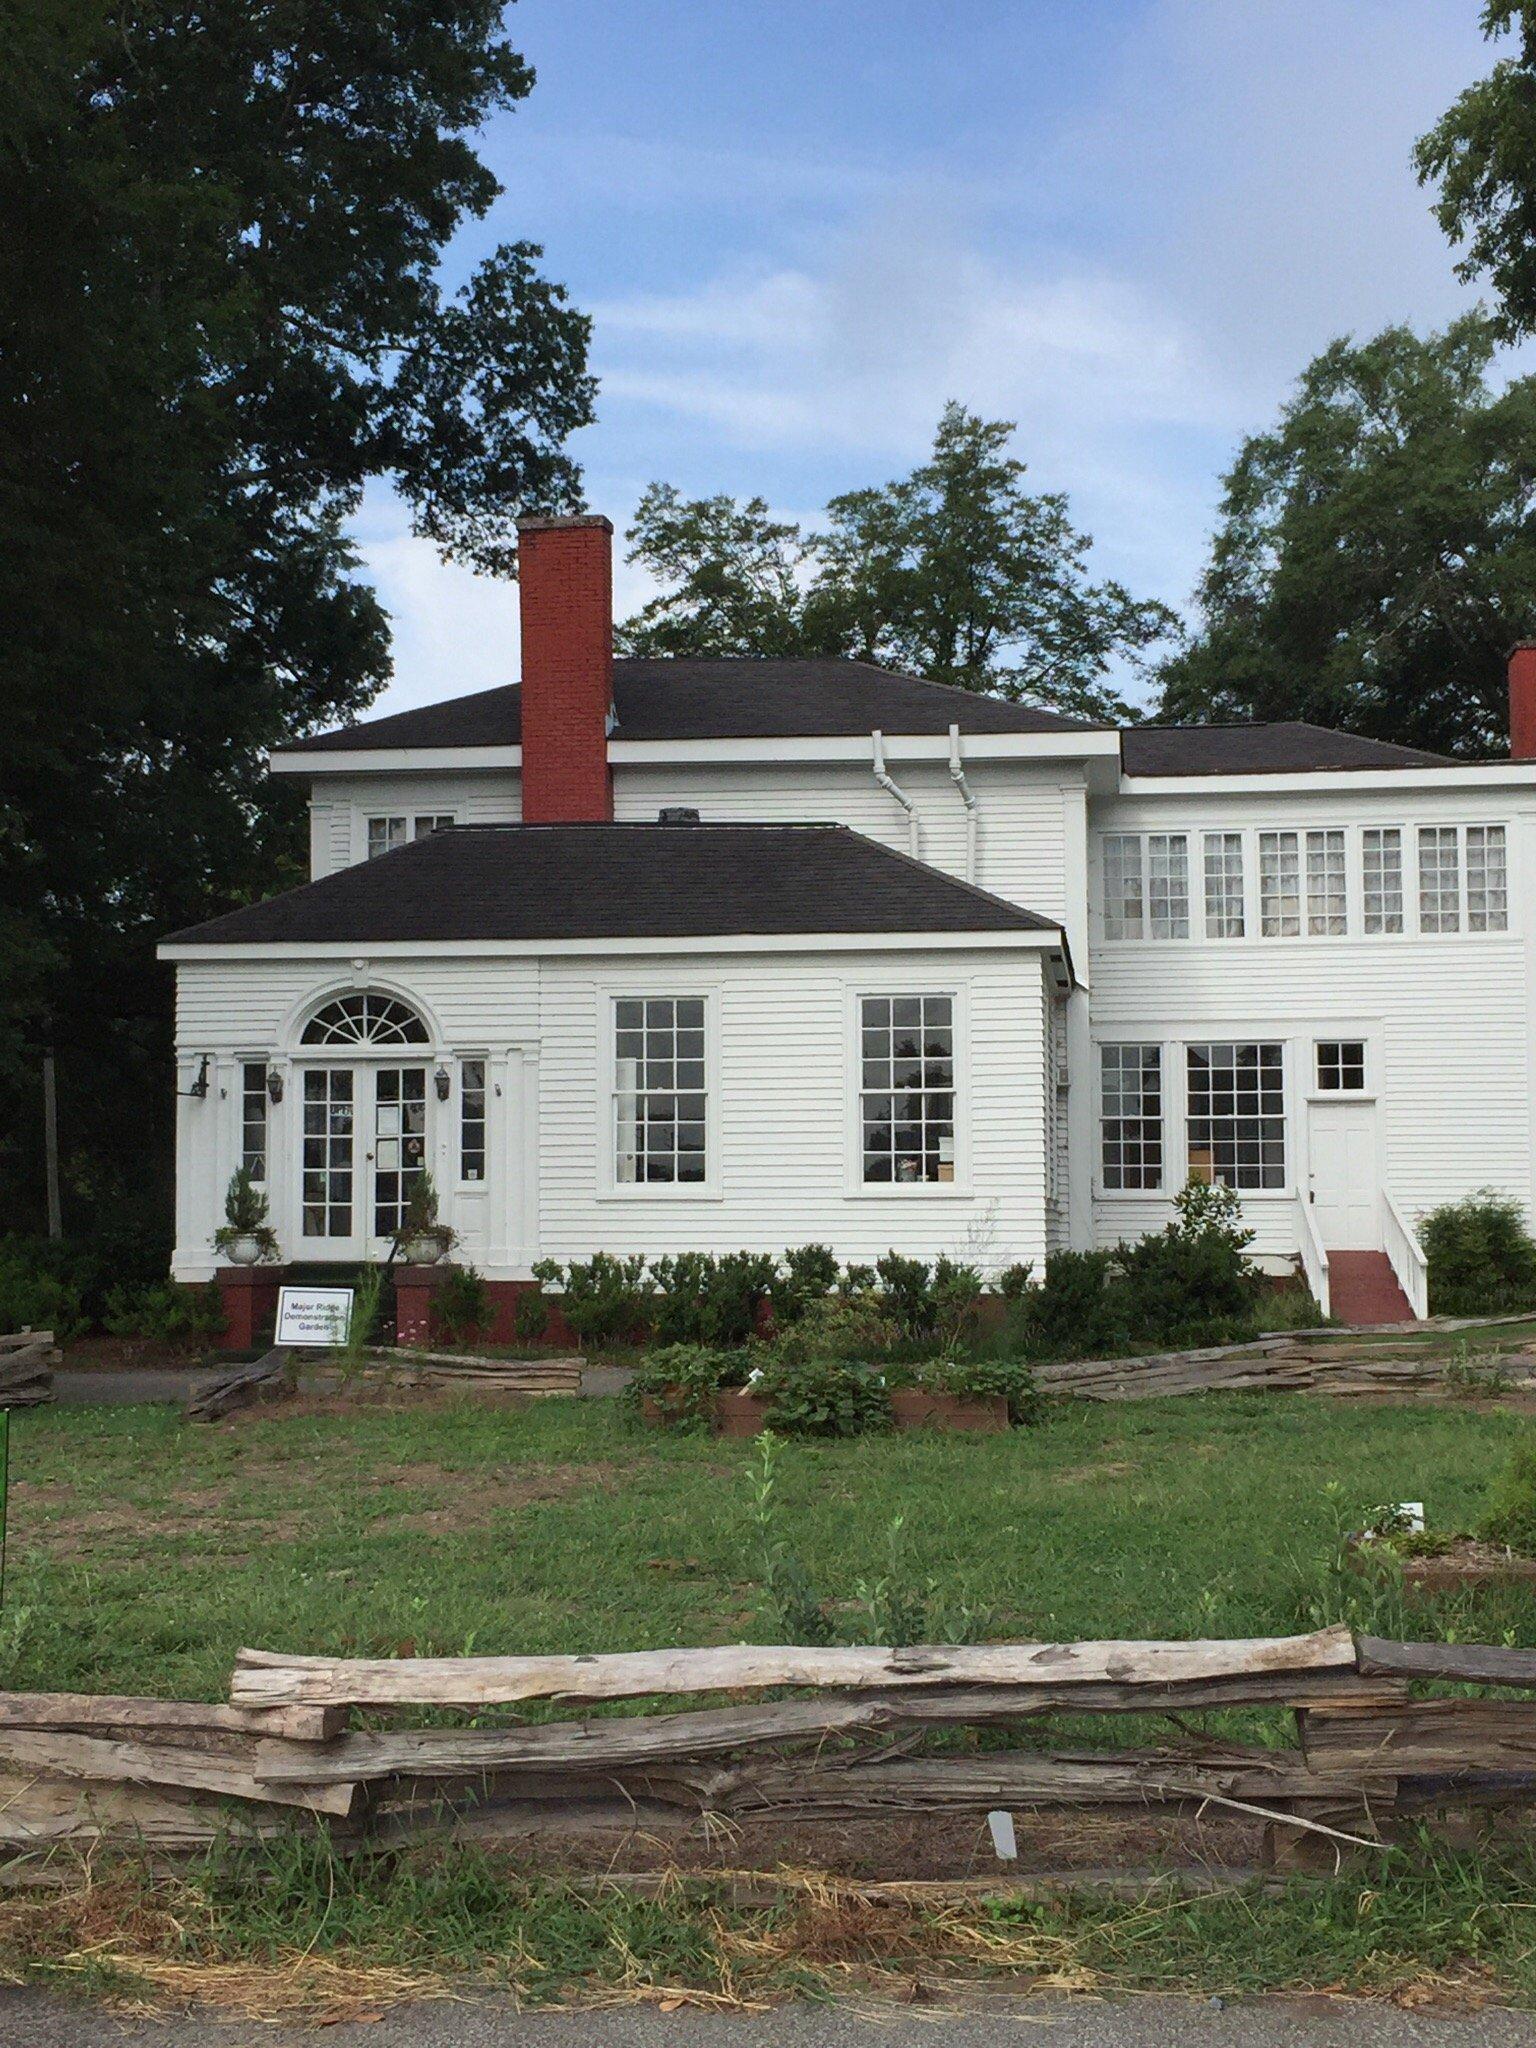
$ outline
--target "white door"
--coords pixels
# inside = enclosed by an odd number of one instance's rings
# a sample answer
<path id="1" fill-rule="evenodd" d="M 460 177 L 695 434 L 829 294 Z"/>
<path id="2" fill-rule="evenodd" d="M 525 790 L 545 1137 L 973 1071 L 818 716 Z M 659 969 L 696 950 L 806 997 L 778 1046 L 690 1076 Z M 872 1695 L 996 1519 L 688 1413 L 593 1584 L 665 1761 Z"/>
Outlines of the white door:
<path id="1" fill-rule="evenodd" d="M 303 1115 L 301 1159 L 300 1242 L 308 1258 L 347 1259 L 383 1254 L 402 1219 L 413 1185 L 427 1165 L 427 1067 L 423 1064 L 329 1064 L 304 1069 L 300 1075 Z"/>
<path id="2" fill-rule="evenodd" d="M 1367 1102 L 1312 1102 L 1309 1114 L 1310 1164 L 1310 1193 L 1316 1226 L 1325 1250 L 1375 1250 L 1381 1248 L 1375 1104 Z"/>

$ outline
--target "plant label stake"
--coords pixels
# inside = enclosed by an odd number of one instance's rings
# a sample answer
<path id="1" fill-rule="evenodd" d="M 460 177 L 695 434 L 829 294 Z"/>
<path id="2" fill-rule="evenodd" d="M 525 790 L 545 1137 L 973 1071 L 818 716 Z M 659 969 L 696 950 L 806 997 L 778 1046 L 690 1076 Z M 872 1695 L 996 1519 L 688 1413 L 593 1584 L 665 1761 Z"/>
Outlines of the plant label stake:
<path id="1" fill-rule="evenodd" d="M 1015 1827 L 1012 1813 L 1006 1810 L 999 1809 L 988 1812 L 987 1821 L 995 1854 L 1000 1862 L 1016 1862 L 1018 1854 Z"/>

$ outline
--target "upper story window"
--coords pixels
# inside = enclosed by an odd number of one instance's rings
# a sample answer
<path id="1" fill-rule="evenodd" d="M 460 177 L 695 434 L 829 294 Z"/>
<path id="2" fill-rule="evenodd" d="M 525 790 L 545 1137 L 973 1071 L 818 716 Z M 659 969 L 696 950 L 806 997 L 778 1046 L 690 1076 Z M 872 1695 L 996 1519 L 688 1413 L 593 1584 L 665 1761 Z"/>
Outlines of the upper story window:
<path id="1" fill-rule="evenodd" d="M 1459 835 L 1456 827 L 1420 827 L 1418 838 L 1419 870 L 1419 914 L 1421 931 L 1428 933 L 1452 932 L 1461 929 Z"/>
<path id="2" fill-rule="evenodd" d="M 1184 833 L 1106 834 L 1103 847 L 1105 937 L 1112 939 L 1184 939 L 1189 937 L 1189 905 L 1188 837 Z"/>
<path id="3" fill-rule="evenodd" d="M 456 821 L 454 814 L 370 815 L 367 820 L 367 857 L 371 859 L 405 844 L 412 839 L 420 839 L 453 826 Z"/>
<path id="4" fill-rule="evenodd" d="M 1403 837 L 1400 827 L 1367 827 L 1362 833 L 1362 868 L 1364 928 L 1367 934 L 1380 933 L 1401 934 L 1404 928 Z"/>
<path id="5" fill-rule="evenodd" d="M 861 1051 L 860 1127 L 861 1179 L 866 1184 L 951 1183 L 955 1178 L 955 1051 L 954 1002 L 952 996 L 927 994 L 907 996 L 864 996 L 860 1003 Z"/>
<path id="6" fill-rule="evenodd" d="M 1501 826 L 1469 826 L 1466 830 L 1466 864 L 1468 929 L 1474 931 L 1504 931 L 1507 927 L 1507 882 L 1505 829 Z"/>
<path id="7" fill-rule="evenodd" d="M 1205 929 L 1207 939 L 1242 938 L 1245 933 L 1243 837 L 1241 832 L 1206 832 L 1204 842 Z"/>
<path id="8" fill-rule="evenodd" d="M 1259 835 L 1260 929 L 1263 937 L 1299 936 L 1301 929 L 1299 834 L 1294 831 L 1263 831 Z"/>
<path id="9" fill-rule="evenodd" d="M 1306 837 L 1307 930 L 1310 935 L 1343 935 L 1348 929 L 1346 836 L 1342 829 L 1308 830 Z"/>
<path id="10" fill-rule="evenodd" d="M 614 1005 L 615 1048 L 614 1103 L 615 1180 L 620 1184 L 642 1183 L 696 1185 L 705 1182 L 707 1102 L 705 1047 L 705 999 L 701 997 L 618 998 Z"/>

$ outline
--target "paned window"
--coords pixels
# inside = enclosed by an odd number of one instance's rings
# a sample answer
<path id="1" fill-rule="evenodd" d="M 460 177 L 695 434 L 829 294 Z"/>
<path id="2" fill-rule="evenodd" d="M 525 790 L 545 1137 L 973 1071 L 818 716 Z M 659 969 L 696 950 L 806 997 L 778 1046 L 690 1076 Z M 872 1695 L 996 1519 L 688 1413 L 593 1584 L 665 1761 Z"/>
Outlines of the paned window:
<path id="1" fill-rule="evenodd" d="M 424 1066 L 380 1067 L 375 1078 L 374 1205 L 374 1234 L 379 1237 L 392 1236 L 402 1227 L 413 1189 L 426 1168 L 426 1102 L 427 1072 Z"/>
<path id="2" fill-rule="evenodd" d="M 1267 831 L 1259 833 L 1260 901 L 1260 930 L 1263 937 L 1284 937 L 1299 936 L 1301 928 L 1299 837 L 1296 831 Z"/>
<path id="3" fill-rule="evenodd" d="M 1451 827 L 1421 827 L 1418 833 L 1420 930 L 1426 933 L 1456 932 L 1460 929 L 1459 829 Z"/>
<path id="4" fill-rule="evenodd" d="M 483 1181 L 486 1173 L 487 1092 L 486 1063 L 483 1059 L 471 1059 L 461 1062 L 460 1085 L 460 1178 L 466 1183 Z"/>
<path id="5" fill-rule="evenodd" d="M 1362 838 L 1364 928 L 1367 933 L 1401 933 L 1404 928 L 1402 829 L 1395 827 L 1365 828 Z"/>
<path id="6" fill-rule="evenodd" d="M 619 1183 L 698 1184 L 706 1179 L 706 1123 L 705 1002 L 703 997 L 681 998 L 622 998 L 615 1001 L 615 1178 Z"/>
<path id="7" fill-rule="evenodd" d="M 429 1035 L 421 1018 L 405 1002 L 373 992 L 344 996 L 324 1005 L 303 1029 L 302 1042 L 307 1045 L 394 1045 L 426 1043 Z"/>
<path id="8" fill-rule="evenodd" d="M 1501 826 L 1471 826 L 1466 832 L 1467 920 L 1470 931 L 1502 931 L 1507 929 L 1507 882 L 1505 829 Z"/>
<path id="9" fill-rule="evenodd" d="M 1105 939 L 1116 940 L 1141 939 L 1145 934 L 1145 905 L 1142 869 L 1142 841 L 1139 834 L 1108 834 L 1103 841 Z"/>
<path id="10" fill-rule="evenodd" d="M 368 857 L 372 858 L 406 844 L 410 839 L 421 839 L 455 824 L 454 814 L 414 814 L 407 815 L 370 816 L 367 821 Z"/>
<path id="11" fill-rule="evenodd" d="M 1283 1065 L 1283 1049 L 1279 1043 L 1214 1043 L 1187 1046 L 1188 1160 L 1190 1177 L 1246 1190 L 1283 1188 L 1286 1170 Z"/>
<path id="12" fill-rule="evenodd" d="M 302 1205 L 303 1235 L 308 1238 L 347 1238 L 352 1234 L 353 1072 L 349 1067 L 308 1070 L 304 1076 L 302 1147 Z"/>
<path id="13" fill-rule="evenodd" d="M 1209 832 L 1204 837 L 1205 930 L 1207 939 L 1242 938 L 1245 933 L 1243 838 L 1240 832 Z"/>
<path id="14" fill-rule="evenodd" d="M 864 1183 L 944 1183 L 955 1179 L 955 1065 L 953 999 L 947 995 L 867 996 L 861 999 L 861 1172 Z"/>
<path id="15" fill-rule="evenodd" d="M 1347 933 L 1347 877 L 1345 832 L 1341 829 L 1308 830 L 1306 837 L 1307 930 L 1310 935 L 1341 935 Z"/>
<path id="16" fill-rule="evenodd" d="M 1100 1047 L 1102 1176 L 1105 1190 L 1158 1189 L 1163 1183 L 1162 1049 L 1159 1044 L 1105 1044 Z"/>
<path id="17" fill-rule="evenodd" d="M 264 1062 L 244 1062 L 242 1066 L 242 1084 L 241 1163 L 253 1182 L 265 1182 L 267 1175 L 267 1139 L 268 1117 L 267 1070 Z"/>
<path id="18" fill-rule="evenodd" d="M 1152 834 L 1147 837 L 1148 873 L 1148 920 L 1150 936 L 1155 939 L 1183 939 L 1189 937 L 1189 902 L 1188 841 L 1184 834 Z"/>
<path id="19" fill-rule="evenodd" d="M 1316 1046 L 1317 1086 L 1319 1092 L 1362 1092 L 1365 1088 L 1365 1046 L 1363 1041 L 1319 1041 Z"/>

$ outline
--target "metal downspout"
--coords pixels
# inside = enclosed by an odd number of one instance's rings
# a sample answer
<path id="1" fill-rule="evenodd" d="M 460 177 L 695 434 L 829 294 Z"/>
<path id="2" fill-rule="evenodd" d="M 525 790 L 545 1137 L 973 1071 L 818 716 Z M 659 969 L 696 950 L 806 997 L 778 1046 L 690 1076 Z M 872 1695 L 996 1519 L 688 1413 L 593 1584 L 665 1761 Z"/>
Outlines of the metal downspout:
<path id="1" fill-rule="evenodd" d="M 914 858 L 920 857 L 919 826 L 914 802 L 899 786 L 886 770 L 882 733 L 876 729 L 872 734 L 874 780 L 906 811 L 909 831 L 909 850 Z"/>

